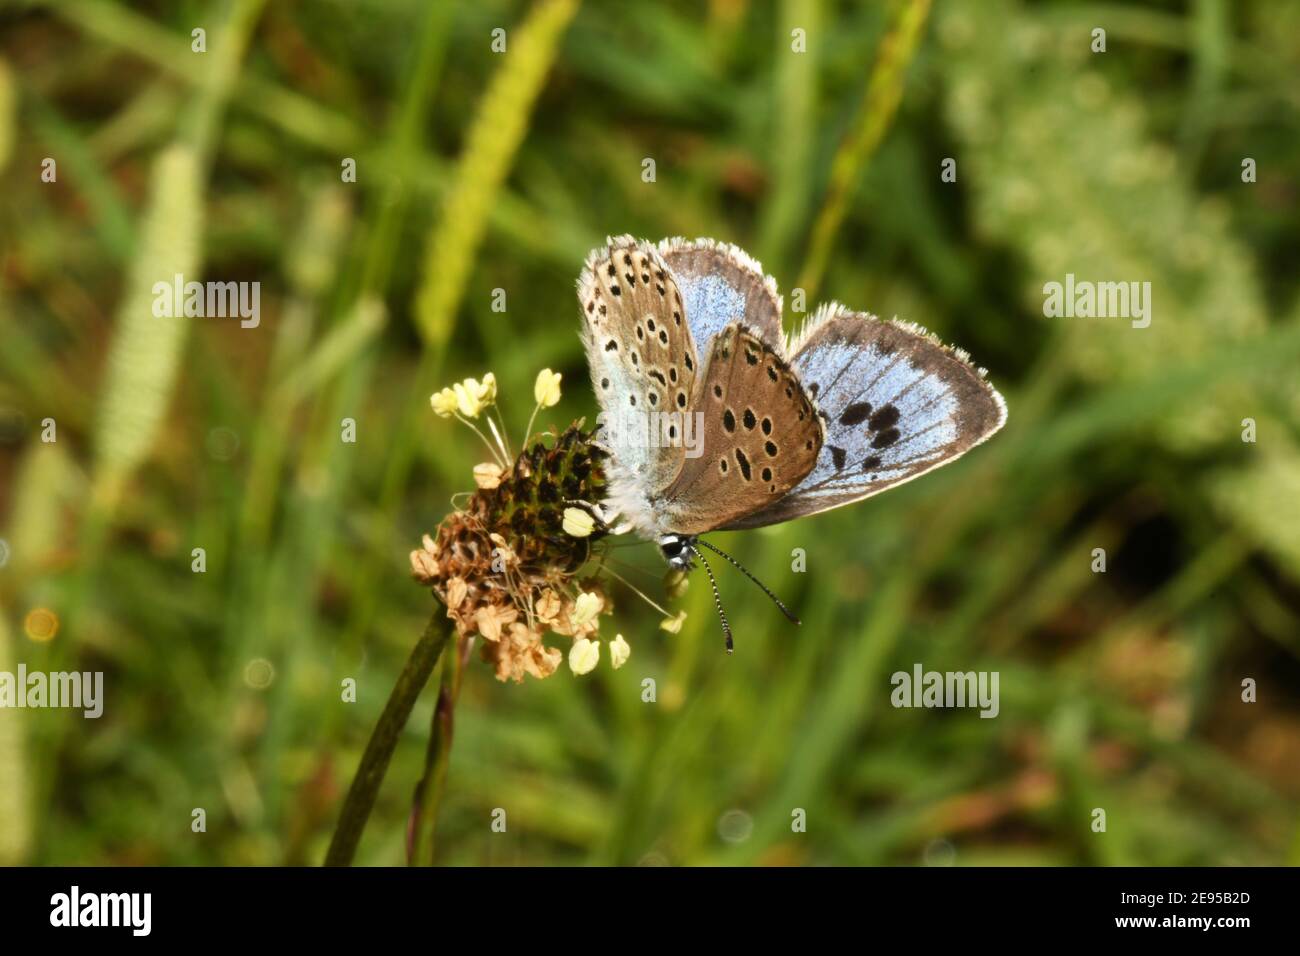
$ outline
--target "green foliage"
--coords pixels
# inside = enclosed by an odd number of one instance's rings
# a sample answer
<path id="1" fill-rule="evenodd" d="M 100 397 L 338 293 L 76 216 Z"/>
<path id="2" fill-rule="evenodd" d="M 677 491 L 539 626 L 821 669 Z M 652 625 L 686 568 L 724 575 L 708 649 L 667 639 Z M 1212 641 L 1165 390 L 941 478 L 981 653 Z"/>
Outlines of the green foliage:
<path id="1" fill-rule="evenodd" d="M 618 581 L 604 639 L 622 632 L 633 649 L 625 667 L 504 685 L 474 655 L 465 667 L 436 839 L 444 863 L 927 864 L 1085 864 L 1294 864 L 1300 787 L 1300 413 L 1295 191 L 1300 174 L 1300 10 L 1264 2 L 1148 6 L 1002 2 L 875 5 L 809 1 L 616 5 L 571 2 L 129 4 L 81 1 L 25 7 L 0 38 L 0 539 L 0 668 L 104 670 L 105 713 L 0 709 L 0 863 L 317 864 L 365 742 L 433 604 L 409 578 L 407 555 L 467 491 L 485 450 L 468 431 L 429 412 L 428 393 L 449 380 L 495 372 L 503 418 L 518 442 L 540 367 L 562 371 L 566 394 L 538 428 L 594 417 L 572 287 L 587 251 L 611 233 L 708 235 L 752 249 L 781 284 L 792 329 L 791 290 L 806 275 L 822 297 L 917 322 L 973 353 L 1009 399 L 1007 430 L 957 464 L 861 505 L 790 525 L 717 538 L 801 615 L 792 627 L 737 574 L 719 579 L 737 641 L 727 658 L 702 577 L 672 606 L 690 612 L 678 635 Z M 397 864 L 433 718 L 432 685 L 405 730 L 356 859 Z M 198 280 L 261 281 L 261 325 L 209 317 L 168 324 L 151 316 L 152 284 L 177 272 Z M 919 662 L 928 670 L 999 671 L 1001 713 L 892 708 L 890 676 Z M 1081 279 L 1152 282 L 1153 323 L 1043 317 L 1043 285 L 1070 272 Z M 653 547 L 619 544 L 612 569 L 662 603 L 662 564 Z M 55 611 L 62 627 L 48 644 L 28 638 L 24 621 L 35 607 Z M 207 27 L 209 53 L 190 52 L 194 26 Z M 40 181 L 44 157 L 58 158 L 58 182 Z M 44 417 L 58 421 L 58 443 L 40 441 Z M 1095 26 L 1107 28 L 1107 53 L 1090 52 Z M 207 809 L 207 833 L 190 831 L 193 808 Z M 1241 181 L 1242 158 L 1258 162 L 1258 182 Z M 490 831 L 493 809 L 507 810 L 507 833 Z M 1093 808 L 1106 809 L 1107 833 L 1091 831 Z M 956 158 L 957 182 L 940 179 L 943 158 Z"/>

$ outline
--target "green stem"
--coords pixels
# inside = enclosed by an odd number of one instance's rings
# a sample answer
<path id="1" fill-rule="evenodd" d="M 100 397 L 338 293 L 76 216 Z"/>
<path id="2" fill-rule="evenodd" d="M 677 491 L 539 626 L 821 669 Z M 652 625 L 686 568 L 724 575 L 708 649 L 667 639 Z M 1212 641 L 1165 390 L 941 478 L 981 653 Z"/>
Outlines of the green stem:
<path id="1" fill-rule="evenodd" d="M 454 712 L 459 696 L 462 676 L 472 641 L 462 640 L 458 647 L 458 652 L 447 657 L 443 667 L 437 704 L 434 711 L 424 773 L 416 791 L 415 805 L 413 811 L 413 834 L 410 844 L 408 864 L 430 866 L 434 864 L 436 820 L 444 789 L 454 734 Z"/>
<path id="2" fill-rule="evenodd" d="M 930 0 L 907 0 L 899 8 L 895 19 L 882 40 L 859 112 L 849 132 L 838 148 L 832 162 L 827 192 L 812 230 L 808 253 L 798 284 L 811 301 L 820 284 L 859 176 L 874 154 L 889 128 L 902 96 L 906 69 L 913 58 L 930 8 Z"/>
<path id="3" fill-rule="evenodd" d="M 352 861 L 395 747 L 417 699 L 427 682 L 449 639 L 450 632 L 440 614 L 435 612 L 411 653 L 392 691 L 367 745 L 343 806 L 325 861 L 325 866 L 349 866 Z"/>

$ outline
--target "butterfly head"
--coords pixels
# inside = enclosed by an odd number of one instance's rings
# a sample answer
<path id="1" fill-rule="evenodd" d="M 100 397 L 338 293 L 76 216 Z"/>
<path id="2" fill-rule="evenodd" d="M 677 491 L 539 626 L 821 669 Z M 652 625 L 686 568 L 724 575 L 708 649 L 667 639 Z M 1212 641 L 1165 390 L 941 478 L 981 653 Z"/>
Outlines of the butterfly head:
<path id="1" fill-rule="evenodd" d="M 695 567 L 692 559 L 693 549 L 698 537 L 693 535 L 683 535 L 670 533 L 660 537 L 657 543 L 666 562 L 673 570 L 691 571 Z"/>

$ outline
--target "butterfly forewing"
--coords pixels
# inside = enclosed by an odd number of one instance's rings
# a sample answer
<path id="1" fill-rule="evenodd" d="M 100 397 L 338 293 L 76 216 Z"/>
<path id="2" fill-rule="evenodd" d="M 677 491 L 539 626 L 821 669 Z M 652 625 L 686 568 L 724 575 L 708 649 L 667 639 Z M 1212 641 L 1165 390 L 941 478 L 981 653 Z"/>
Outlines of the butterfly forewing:
<path id="1" fill-rule="evenodd" d="M 686 458 L 676 479 L 664 492 L 658 502 L 664 527 L 679 534 L 696 534 L 721 527 L 768 504 L 799 484 L 813 467 L 823 441 L 822 424 L 797 375 L 768 341 L 738 323 L 729 324 L 714 337 L 692 406 L 701 418 L 699 455 Z"/>
<path id="2" fill-rule="evenodd" d="M 962 353 L 949 349 L 919 328 L 831 306 L 821 310 L 792 349 L 792 364 L 820 410 L 825 426 L 825 443 L 811 472 L 781 500 L 733 522 L 730 527 L 759 527 L 822 511 L 865 498 L 952 461 L 996 432 L 1006 420 L 1004 400 Z"/>
<path id="3" fill-rule="evenodd" d="M 584 339 L 593 385 L 602 408 L 607 440 L 613 441 L 617 462 L 650 493 L 669 484 L 679 472 L 684 455 L 681 422 L 694 390 L 698 365 L 680 291 L 672 274 L 653 245 L 626 236 L 610 240 L 606 248 L 593 252 L 579 281 L 579 299 L 584 319 Z"/>
<path id="4" fill-rule="evenodd" d="M 784 356 L 784 337 L 781 318 L 781 300 L 774 280 L 763 273 L 761 265 L 736 246 L 702 238 L 691 242 L 678 238 L 661 241 L 658 248 L 678 282 L 693 339 L 701 363 L 709 350 L 711 339 L 732 322 L 742 322 L 750 331 L 766 341 L 780 354 Z"/>

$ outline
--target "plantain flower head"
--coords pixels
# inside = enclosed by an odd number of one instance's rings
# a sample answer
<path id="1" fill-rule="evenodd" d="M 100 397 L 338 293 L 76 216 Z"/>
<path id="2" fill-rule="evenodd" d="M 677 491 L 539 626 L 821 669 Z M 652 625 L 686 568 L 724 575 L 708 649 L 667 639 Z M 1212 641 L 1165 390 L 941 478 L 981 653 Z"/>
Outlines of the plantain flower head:
<path id="1" fill-rule="evenodd" d="M 547 430 L 515 456 L 503 431 L 490 416 L 485 418 L 490 439 L 474 420 L 496 400 L 496 378 L 489 372 L 480 380 L 469 378 L 431 395 L 431 407 L 440 417 L 457 417 L 490 447 L 495 459 L 473 467 L 474 490 L 409 557 L 413 578 L 429 587 L 443 605 L 461 641 L 477 640 L 482 658 L 492 665 L 499 680 L 519 682 L 551 676 L 567 658 L 572 674 L 589 674 L 600 660 L 599 620 L 614 609 L 599 575 L 611 519 L 601 507 L 606 495 L 605 452 L 578 421 L 559 433 Z M 559 402 L 560 375 L 547 369 L 538 376 L 534 392 L 539 409 Z M 609 642 L 609 662 L 616 670 L 627 662 L 631 650 L 621 633 Z M 570 641 L 568 653 L 546 644 L 554 636 Z M 682 616 L 663 622 L 665 629 L 680 629 Z"/>

